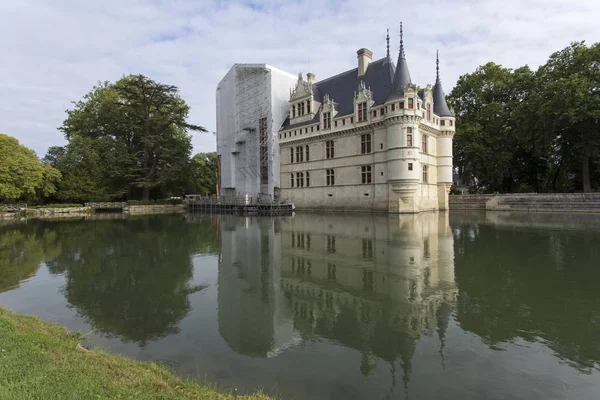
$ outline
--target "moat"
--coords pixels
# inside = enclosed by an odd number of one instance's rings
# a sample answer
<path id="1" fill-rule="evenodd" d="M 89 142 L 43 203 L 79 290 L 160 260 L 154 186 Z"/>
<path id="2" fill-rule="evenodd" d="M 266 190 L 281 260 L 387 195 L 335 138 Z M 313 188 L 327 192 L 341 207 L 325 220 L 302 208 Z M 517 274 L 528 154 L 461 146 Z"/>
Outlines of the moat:
<path id="1" fill-rule="evenodd" d="M 596 399 L 600 384 L 600 215 L 453 212 L 400 216 L 305 214 L 277 217 L 211 216 L 196 214 L 142 216 L 100 215 L 59 220 L 0 221 L 0 306 L 19 313 L 32 314 L 88 335 L 86 346 L 100 346 L 118 354 L 166 363 L 182 377 L 190 377 L 246 393 L 260 388 L 288 399 Z"/>

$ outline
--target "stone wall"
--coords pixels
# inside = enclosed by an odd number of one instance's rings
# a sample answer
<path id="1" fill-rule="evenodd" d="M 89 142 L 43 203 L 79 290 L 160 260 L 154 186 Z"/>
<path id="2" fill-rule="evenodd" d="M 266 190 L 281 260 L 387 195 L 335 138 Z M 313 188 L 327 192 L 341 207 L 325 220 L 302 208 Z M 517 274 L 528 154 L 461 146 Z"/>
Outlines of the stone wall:
<path id="1" fill-rule="evenodd" d="M 454 195 L 449 197 L 450 210 L 474 210 L 497 211 L 518 211 L 541 212 L 600 212 L 600 193 L 574 193 L 570 194 L 511 194 L 489 195 Z"/>
<path id="2" fill-rule="evenodd" d="M 149 214 L 172 213 L 182 213 L 186 211 L 186 205 L 126 205 L 123 209 L 123 213 L 134 214 Z"/>
<path id="3" fill-rule="evenodd" d="M 67 208 L 25 208 L 21 210 L 28 216 L 47 216 L 67 214 L 88 214 L 93 212 L 92 208 L 86 207 L 71 207 Z"/>

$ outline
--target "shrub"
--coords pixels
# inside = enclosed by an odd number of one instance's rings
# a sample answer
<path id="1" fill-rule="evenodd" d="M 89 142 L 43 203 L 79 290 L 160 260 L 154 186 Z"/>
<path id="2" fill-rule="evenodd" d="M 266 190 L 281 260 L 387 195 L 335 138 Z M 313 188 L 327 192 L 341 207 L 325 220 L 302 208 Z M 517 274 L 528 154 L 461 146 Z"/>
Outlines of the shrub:
<path id="1" fill-rule="evenodd" d="M 178 199 L 162 199 L 158 200 L 131 200 L 127 201 L 127 204 L 131 206 L 142 205 L 171 205 L 182 204 L 184 200 Z"/>
<path id="2" fill-rule="evenodd" d="M 0 213 L 4 213 L 9 212 L 9 209 L 5 207 L 1 206 L 0 207 Z"/>
<path id="3" fill-rule="evenodd" d="M 30 208 L 79 208 L 84 206 L 81 204 L 48 204 L 46 205 L 41 205 L 33 207 Z"/>

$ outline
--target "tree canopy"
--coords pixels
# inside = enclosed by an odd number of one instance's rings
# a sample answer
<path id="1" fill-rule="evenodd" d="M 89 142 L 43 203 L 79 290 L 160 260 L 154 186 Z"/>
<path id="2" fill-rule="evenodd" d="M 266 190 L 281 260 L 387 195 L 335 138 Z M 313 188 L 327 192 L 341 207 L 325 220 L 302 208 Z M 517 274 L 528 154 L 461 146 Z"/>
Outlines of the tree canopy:
<path id="1" fill-rule="evenodd" d="M 61 176 L 60 172 L 49 164 L 41 162 L 34 151 L 20 144 L 18 140 L 5 134 L 0 134 L 0 177 L 0 201 L 27 199 L 35 199 L 53 194 L 56 190 L 56 183 L 60 180 Z"/>
<path id="2" fill-rule="evenodd" d="M 64 147 L 52 147 L 45 158 L 63 172 L 64 180 L 57 195 L 59 199 L 81 200 L 136 199 L 148 200 L 148 198 L 183 194 L 188 184 L 192 146 L 190 131 L 206 132 L 204 128 L 187 122 L 190 108 L 180 96 L 176 86 L 156 82 L 142 75 L 128 75 L 115 83 L 105 82 L 97 85 L 68 111 L 66 119 L 60 129 L 69 143 Z"/>
<path id="3" fill-rule="evenodd" d="M 510 192 L 566 192 L 576 190 L 590 191 L 600 186 L 600 135 L 599 131 L 600 101 L 600 43 L 588 47 L 584 42 L 577 42 L 564 49 L 551 55 L 547 62 L 535 71 L 526 66 L 513 70 L 491 63 L 479 67 L 475 72 L 461 76 L 449 96 L 457 117 L 457 131 L 454 142 L 454 163 L 460 173 L 476 190 Z"/>

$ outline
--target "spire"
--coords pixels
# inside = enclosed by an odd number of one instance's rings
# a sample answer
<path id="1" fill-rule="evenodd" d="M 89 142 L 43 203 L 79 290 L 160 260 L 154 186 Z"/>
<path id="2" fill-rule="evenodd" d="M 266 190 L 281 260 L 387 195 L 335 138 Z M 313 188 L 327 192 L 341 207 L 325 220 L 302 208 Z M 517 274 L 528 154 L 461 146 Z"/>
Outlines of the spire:
<path id="1" fill-rule="evenodd" d="M 400 57 L 404 58 L 405 56 L 404 52 L 403 35 L 403 29 L 402 22 L 400 22 L 400 40 L 399 57 Z"/>
<path id="2" fill-rule="evenodd" d="M 438 84 L 440 83 L 439 70 L 439 50 L 436 50 L 436 84 Z"/>
<path id="3" fill-rule="evenodd" d="M 389 27 L 387 30 L 386 43 L 387 41 L 387 58 L 389 61 L 390 57 L 390 44 Z"/>
<path id="4" fill-rule="evenodd" d="M 441 117 L 454 117 L 447 104 L 439 76 L 439 53 L 436 57 L 436 82 L 433 88 L 433 109 L 434 113 Z"/>
<path id="5" fill-rule="evenodd" d="M 401 99 L 404 97 L 404 89 L 410 84 L 412 84 L 408 67 L 406 60 L 403 39 L 403 27 L 401 22 L 400 25 L 400 44 L 398 60 L 394 76 L 391 90 L 386 101 L 391 101 Z"/>

